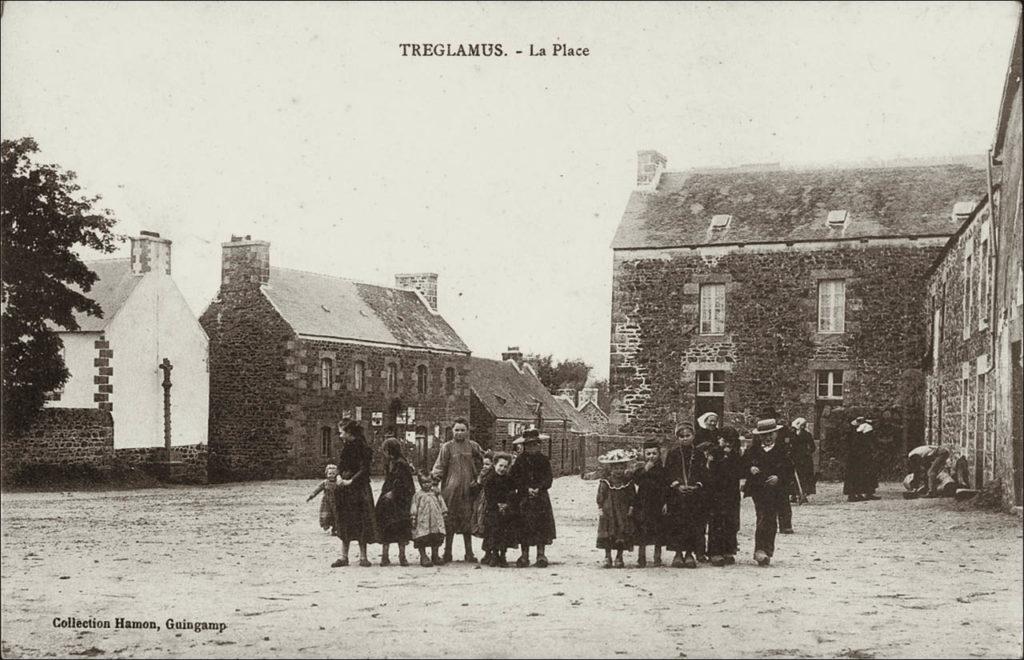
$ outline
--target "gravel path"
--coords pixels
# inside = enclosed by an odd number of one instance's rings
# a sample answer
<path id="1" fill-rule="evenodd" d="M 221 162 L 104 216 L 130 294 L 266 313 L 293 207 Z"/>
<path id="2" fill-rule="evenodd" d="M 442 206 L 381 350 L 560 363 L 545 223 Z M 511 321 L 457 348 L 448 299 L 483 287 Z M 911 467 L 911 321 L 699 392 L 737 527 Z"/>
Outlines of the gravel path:
<path id="1" fill-rule="evenodd" d="M 317 527 L 317 503 L 303 501 L 316 482 L 286 481 L 113 492 L 5 494 L 2 500 L 2 653 L 4 657 L 93 656 L 113 657 L 550 656 L 773 657 L 1022 657 L 1022 535 L 1019 517 L 958 509 L 951 501 L 900 499 L 897 484 L 883 486 L 881 502 L 846 503 L 837 484 L 822 484 L 812 504 L 795 508 L 795 536 L 780 536 L 772 567 L 760 568 L 750 562 L 753 506 L 744 500 L 740 563 L 728 568 L 601 570 L 602 552 L 594 548 L 596 529 L 595 483 L 569 477 L 557 480 L 552 492 L 559 532 L 547 569 L 490 569 L 460 562 L 440 568 L 388 567 L 329 569 L 340 544 Z M 118 618 L 154 622 L 160 629 L 80 629 L 54 626 L 54 621 L 70 617 L 113 622 Z M 167 620 L 225 624 L 223 631 L 167 629 Z M 370 552 L 376 565 L 379 545 Z"/>

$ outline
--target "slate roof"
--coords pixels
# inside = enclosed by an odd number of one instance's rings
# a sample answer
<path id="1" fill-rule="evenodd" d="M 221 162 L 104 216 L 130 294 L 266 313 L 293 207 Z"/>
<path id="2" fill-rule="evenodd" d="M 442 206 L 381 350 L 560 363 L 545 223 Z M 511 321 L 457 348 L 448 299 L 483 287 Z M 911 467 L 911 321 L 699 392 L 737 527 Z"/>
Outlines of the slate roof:
<path id="1" fill-rule="evenodd" d="M 533 421 L 536 416 L 536 405 L 538 401 L 542 404 L 541 413 L 544 420 L 570 420 L 564 410 L 538 379 L 528 372 L 522 373 L 511 362 L 475 357 L 471 357 L 469 367 L 469 379 L 471 390 L 494 417 L 501 419 Z"/>
<path id="2" fill-rule="evenodd" d="M 338 277 L 284 268 L 271 267 L 269 283 L 262 287 L 263 292 L 297 334 L 345 340 L 353 340 L 412 348 L 467 353 L 471 351 L 444 318 L 428 309 L 416 292 L 357 282 Z"/>
<path id="3" fill-rule="evenodd" d="M 582 433 L 591 433 L 596 432 L 589 419 L 579 413 L 570 400 L 560 397 L 554 397 L 555 400 L 566 419 L 570 422 L 572 430 Z"/>
<path id="4" fill-rule="evenodd" d="M 99 277 L 87 293 L 77 286 L 70 287 L 99 304 L 104 313 L 102 318 L 78 312 L 73 316 L 79 325 L 79 331 L 88 332 L 98 332 L 103 331 L 125 303 L 136 286 L 141 280 L 141 276 L 132 274 L 130 258 L 90 260 L 82 262 Z M 57 331 L 65 331 L 63 327 L 54 326 Z"/>
<path id="5" fill-rule="evenodd" d="M 986 171 L 964 164 L 930 166 L 793 170 L 760 170 L 728 169 L 663 173 L 655 191 L 636 190 L 630 197 L 612 245 L 613 249 L 670 247 L 744 243 L 787 242 L 875 237 L 919 236 L 949 236 L 960 227 L 950 216 L 955 201 L 977 201 L 986 191 Z M 831 210 L 848 210 L 850 218 L 844 228 L 829 228 L 825 221 Z M 711 217 L 722 214 L 734 216 L 726 229 L 709 231 Z"/>

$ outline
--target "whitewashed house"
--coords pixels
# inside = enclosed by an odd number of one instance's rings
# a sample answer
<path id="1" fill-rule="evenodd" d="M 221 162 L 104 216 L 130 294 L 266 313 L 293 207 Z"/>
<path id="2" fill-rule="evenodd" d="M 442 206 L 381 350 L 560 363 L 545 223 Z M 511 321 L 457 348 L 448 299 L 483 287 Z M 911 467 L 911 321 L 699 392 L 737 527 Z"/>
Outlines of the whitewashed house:
<path id="1" fill-rule="evenodd" d="M 165 432 L 169 436 L 173 461 L 205 471 L 209 400 L 208 338 L 171 276 L 171 241 L 145 230 L 131 240 L 130 258 L 105 259 L 85 262 L 100 278 L 86 295 L 96 301 L 103 310 L 103 318 L 78 313 L 79 331 L 59 333 L 64 344 L 64 359 L 71 376 L 61 391 L 52 393 L 47 406 L 69 408 L 97 408 L 110 411 L 114 426 L 114 448 L 150 461 L 166 460 L 166 453 L 146 450 L 165 448 Z"/>

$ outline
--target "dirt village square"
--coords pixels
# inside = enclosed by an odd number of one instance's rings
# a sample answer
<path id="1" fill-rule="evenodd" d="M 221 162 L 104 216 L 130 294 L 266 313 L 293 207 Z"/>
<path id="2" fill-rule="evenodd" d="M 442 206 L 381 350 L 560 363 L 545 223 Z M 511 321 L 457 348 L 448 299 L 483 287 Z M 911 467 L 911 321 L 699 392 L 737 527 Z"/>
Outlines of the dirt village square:
<path id="1" fill-rule="evenodd" d="M 471 657 L 1024 658 L 1024 144 L 1021 3 L 807 3 L 67 3 L 0 2 L 3 430 L 0 450 L 0 655 L 4 658 Z M 657 537 L 658 555 L 636 551 Z"/>

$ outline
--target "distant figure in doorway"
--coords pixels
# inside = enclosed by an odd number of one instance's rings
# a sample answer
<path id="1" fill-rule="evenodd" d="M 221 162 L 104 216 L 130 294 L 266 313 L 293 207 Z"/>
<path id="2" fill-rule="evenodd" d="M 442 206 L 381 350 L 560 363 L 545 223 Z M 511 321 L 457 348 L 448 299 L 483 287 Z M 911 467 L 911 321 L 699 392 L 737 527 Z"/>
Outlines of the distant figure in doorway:
<path id="1" fill-rule="evenodd" d="M 367 544 L 377 542 L 378 536 L 370 478 L 372 451 L 365 439 L 362 427 L 356 421 L 346 421 L 338 425 L 343 444 L 337 466 L 338 470 L 335 513 L 335 532 L 342 542 L 342 556 L 333 563 L 332 567 L 348 566 L 350 542 L 354 540 L 359 544 L 359 565 L 365 567 L 371 566 L 367 554 Z"/>
<path id="2" fill-rule="evenodd" d="M 477 475 L 483 461 L 483 450 L 476 442 L 469 439 L 469 422 L 463 418 L 459 418 L 454 421 L 452 428 L 453 440 L 443 443 L 432 470 L 433 476 L 441 482 L 441 492 L 448 509 L 448 524 L 446 528 L 445 549 L 441 563 L 451 562 L 453 539 L 455 534 L 461 534 L 463 538 L 466 562 L 476 562 L 472 546 L 472 537 Z"/>
<path id="3" fill-rule="evenodd" d="M 799 480 L 798 487 L 794 487 L 793 500 L 805 504 L 808 500 L 808 495 L 816 494 L 816 482 L 813 456 L 816 449 L 814 437 L 807 429 L 807 419 L 799 417 L 792 421 L 789 435 L 791 454 L 796 476 Z"/>
<path id="4" fill-rule="evenodd" d="M 875 460 L 876 446 L 872 421 L 860 416 L 853 420 L 847 433 L 844 484 L 844 492 L 849 502 L 881 499 L 874 494 L 878 486 L 877 471 Z"/>

